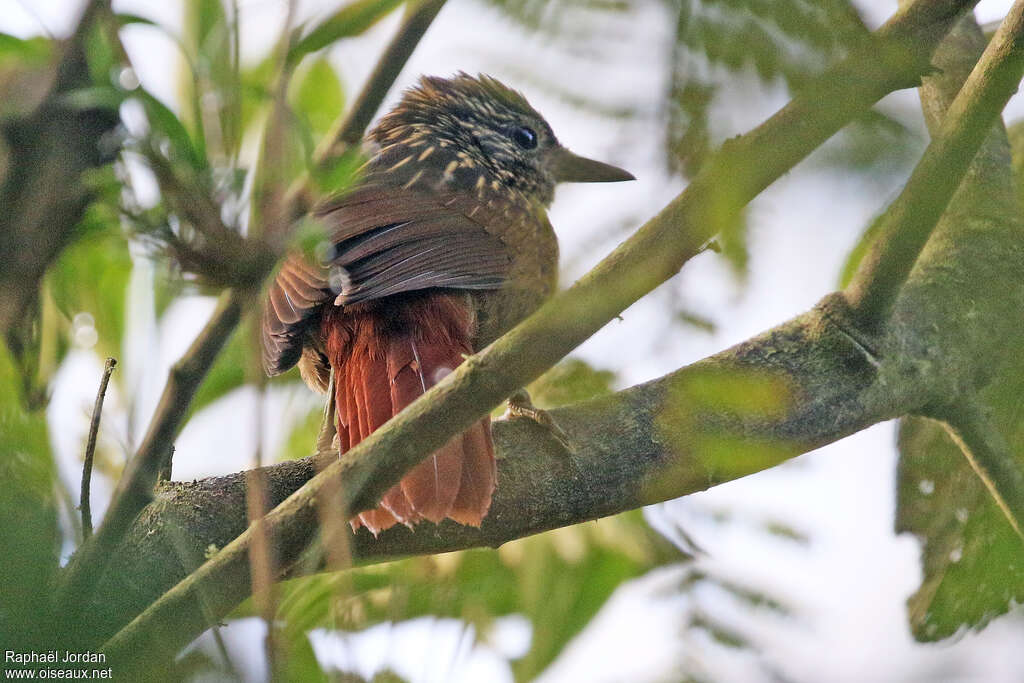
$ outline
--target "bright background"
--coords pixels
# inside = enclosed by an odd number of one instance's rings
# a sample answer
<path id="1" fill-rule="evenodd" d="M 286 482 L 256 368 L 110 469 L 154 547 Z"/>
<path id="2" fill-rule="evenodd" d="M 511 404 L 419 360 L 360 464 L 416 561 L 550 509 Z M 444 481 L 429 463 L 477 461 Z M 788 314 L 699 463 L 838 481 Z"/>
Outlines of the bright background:
<path id="1" fill-rule="evenodd" d="M 647 519 L 660 530 L 681 524 L 704 550 L 696 566 L 743 581 L 796 606 L 791 618 L 743 611 L 728 596 L 712 592 L 680 594 L 674 589 L 684 569 L 664 568 L 622 586 L 597 617 L 544 675 L 543 681 L 676 681 L 679 670 L 710 672 L 712 681 L 769 681 L 767 667 L 794 681 L 974 681 L 1015 683 L 1024 680 L 1024 629 L 1019 612 L 949 643 L 916 645 L 907 628 L 903 603 L 920 581 L 917 542 L 893 533 L 896 450 L 893 424 L 882 424 L 768 471 L 647 510 Z M 486 72 L 523 91 L 574 151 L 626 167 L 639 178 L 634 184 L 561 187 L 550 215 L 562 244 L 563 283 L 577 278 L 685 186 L 685 180 L 664 172 L 656 95 L 666 87 L 663 47 L 672 37 L 660 2 L 642 3 L 637 24 L 623 28 L 612 21 L 585 28 L 609 34 L 607 54 L 573 53 L 523 30 L 496 10 L 473 0 L 450 0 L 391 90 L 385 109 L 422 73 Z M 590 339 L 573 354 L 616 373 L 621 387 L 652 379 L 754 335 L 806 310 L 836 287 L 841 264 L 866 225 L 896 194 L 910 167 L 896 163 L 889 173 L 866 175 L 828 169 L 817 153 L 771 187 L 750 205 L 750 276 L 741 284 L 720 257 L 708 253 L 695 258 L 682 273 Z M 341 637 L 321 631 L 312 639 L 320 660 L 368 675 L 385 662 L 411 681 L 511 681 L 508 660 L 525 652 L 531 634 L 528 621 L 509 616 L 478 643 L 459 621 L 421 619 Z M 213 299 L 193 295 L 176 303 L 157 328 L 151 292 L 153 270 L 141 255 L 136 262 L 130 299 L 133 333 L 118 370 L 130 395 L 109 394 L 102 437 L 129 453 L 153 412 L 170 364 L 180 356 L 213 310 Z M 174 479 L 192 479 L 250 467 L 257 443 L 253 427 L 259 411 L 282 419 L 264 419 L 263 452 L 276 452 L 294 420 L 320 400 L 303 389 L 271 389 L 261 407 L 254 391 L 242 388 L 190 421 L 177 443 Z M 68 489 L 77 493 L 81 450 L 103 362 L 91 349 L 87 319 L 76 351 L 69 355 L 52 388 L 51 437 Z M 125 41 L 141 83 L 175 109 L 180 60 L 172 40 L 148 27 L 126 29 Z M 18 35 L 65 35 L 74 25 L 80 3 L 69 0 L 5 0 L 0 30 Z M 350 93 L 357 92 L 398 22 L 398 15 L 328 53 Z M 257 61 L 278 36 L 286 5 L 278 0 L 241 0 L 242 56 Z M 723 107 L 714 132 L 722 136 L 753 127 L 787 100 L 784 88 L 764 86 L 752 77 L 738 107 Z M 744 623 L 757 651 L 738 653 L 681 632 L 681 616 L 698 608 Z M 262 622 L 252 619 L 223 630 L 238 667 L 251 678 L 265 677 L 259 647 Z M 115 0 L 115 10 L 146 16 L 176 31 L 183 13 L 177 1 Z M 926 140 L 914 92 L 900 92 L 882 102 L 917 132 L 919 149 Z M 610 108 L 630 107 L 641 113 L 628 119 L 583 112 L 558 93 L 583 93 Z M 670 324 L 665 314 L 669 300 L 715 323 L 711 332 Z M 869 25 L 876 26 L 895 10 L 894 2 L 860 2 Z M 94 516 L 102 513 L 113 484 L 100 474 L 93 481 Z M 796 529 L 808 542 L 784 541 L 761 530 L 774 521 Z M 985 0 L 976 13 L 982 23 L 1000 18 L 1010 2 Z M 335 2 L 299 2 L 298 19 L 324 14 Z"/>

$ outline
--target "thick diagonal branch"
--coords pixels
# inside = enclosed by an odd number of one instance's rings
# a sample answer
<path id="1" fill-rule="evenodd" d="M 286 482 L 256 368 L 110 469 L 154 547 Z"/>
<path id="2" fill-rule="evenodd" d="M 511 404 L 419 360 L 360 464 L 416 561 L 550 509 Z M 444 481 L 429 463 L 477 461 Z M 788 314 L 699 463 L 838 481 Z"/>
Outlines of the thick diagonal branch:
<path id="1" fill-rule="evenodd" d="M 658 380 L 609 396 L 552 412 L 578 449 L 572 458 L 533 420 L 498 421 L 494 426 L 500 481 L 490 513 L 479 530 L 447 522 L 437 527 L 395 528 L 375 539 L 365 530 L 348 539 L 355 561 L 361 563 L 482 546 L 497 546 L 514 538 L 593 519 L 695 492 L 766 468 L 888 418 L 895 405 L 918 405 L 927 398 L 918 392 L 895 397 L 874 389 L 875 371 L 858 346 L 829 322 L 822 309 L 816 309 L 767 333 Z M 186 576 L 201 562 L 207 546 L 223 547 L 246 528 L 246 473 L 188 483 L 178 482 L 163 485 L 158 500 L 140 517 L 118 555 L 139 560 L 119 567 L 105 581 L 91 608 L 99 615 L 98 634 L 118 626 L 125 610 L 137 611 L 160 595 L 169 577 L 148 571 L 153 566 L 173 567 L 178 576 Z M 201 574 L 192 575 L 168 597 L 183 589 L 184 601 L 162 619 L 158 632 L 131 626 L 105 647 L 109 654 L 119 654 L 130 644 L 152 655 L 152 646 L 170 656 L 177 643 L 204 626 L 203 609 L 226 612 L 245 596 L 249 565 L 242 561 L 233 572 L 233 582 L 205 591 Z M 263 468 L 270 500 L 279 503 L 316 474 L 317 462 L 309 458 Z M 278 557 L 292 566 L 308 540 L 306 530 L 282 524 L 281 507 L 264 519 L 277 538 Z M 778 402 L 756 408 L 733 403 L 710 388 L 725 383 L 742 393 L 771 391 Z M 188 539 L 187 547 L 171 542 L 172 535 Z M 310 524 L 315 523 L 315 511 L 309 507 Z"/>

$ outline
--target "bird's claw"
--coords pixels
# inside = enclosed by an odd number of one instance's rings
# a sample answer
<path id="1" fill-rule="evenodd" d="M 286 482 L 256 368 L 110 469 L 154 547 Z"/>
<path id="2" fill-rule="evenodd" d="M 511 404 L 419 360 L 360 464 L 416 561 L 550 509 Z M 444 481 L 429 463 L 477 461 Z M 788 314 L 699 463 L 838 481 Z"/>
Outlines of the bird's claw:
<path id="1" fill-rule="evenodd" d="M 546 410 L 534 406 L 526 390 L 520 390 L 508 398 L 506 414 L 502 417 L 506 419 L 518 419 L 525 418 L 530 419 L 546 428 L 554 439 L 570 454 L 575 454 L 576 448 L 568 435 Z"/>

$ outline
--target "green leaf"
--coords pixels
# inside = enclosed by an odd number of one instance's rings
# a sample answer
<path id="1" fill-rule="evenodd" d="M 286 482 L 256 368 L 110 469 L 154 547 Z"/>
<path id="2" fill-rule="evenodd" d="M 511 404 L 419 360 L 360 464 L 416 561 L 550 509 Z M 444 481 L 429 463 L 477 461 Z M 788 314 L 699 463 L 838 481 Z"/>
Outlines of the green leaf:
<path id="1" fill-rule="evenodd" d="M 27 39 L 22 39 L 9 34 L 0 32 L 0 67 L 11 61 L 16 62 L 23 66 L 33 65 L 38 66 L 47 64 L 54 57 L 54 41 L 43 37 L 35 37 Z"/>
<path id="2" fill-rule="evenodd" d="M 346 189 L 357 181 L 366 159 L 360 148 L 356 147 L 348 150 L 339 157 L 333 158 L 326 164 L 312 169 L 313 177 L 320 191 L 326 195 L 337 193 Z"/>
<path id="3" fill-rule="evenodd" d="M 201 170 L 207 168 L 207 162 L 204 151 L 200 145 L 194 142 L 187 129 L 175 113 L 158 99 L 143 88 L 139 88 L 132 94 L 139 98 L 144 107 L 151 131 L 152 136 L 168 140 L 174 153 L 171 159 L 184 161 L 197 170 Z"/>
<path id="4" fill-rule="evenodd" d="M 275 55 L 272 53 L 253 66 L 242 69 L 240 76 L 241 84 L 241 126 L 243 131 L 248 130 L 259 114 L 271 99 L 271 81 L 274 77 L 276 64 Z"/>
<path id="5" fill-rule="evenodd" d="M 153 21 L 145 17 L 129 13 L 116 13 L 114 16 L 119 26 L 138 25 L 143 25 L 158 28 L 160 25 Z"/>
<path id="6" fill-rule="evenodd" d="M 332 14 L 304 35 L 289 51 L 288 62 L 294 65 L 306 55 L 321 49 L 342 38 L 360 35 L 401 4 L 401 0 L 356 0 Z"/>
<path id="7" fill-rule="evenodd" d="M 344 95 L 341 82 L 334 70 L 324 57 L 314 61 L 295 81 L 289 99 L 292 108 L 307 124 L 314 135 L 314 139 L 318 139 L 329 130 L 334 121 L 344 109 Z"/>
<path id="8" fill-rule="evenodd" d="M 291 636 L 280 639 L 279 654 L 279 659 L 273 680 L 301 683 L 314 683 L 320 681 L 328 682 L 328 677 L 321 668 L 306 634 L 292 632 Z M 287 632 L 283 629 L 279 629 L 278 633 Z"/>
<path id="9" fill-rule="evenodd" d="M 919 418 L 904 418 L 900 423 L 896 530 L 912 532 L 922 543 L 923 582 L 907 602 L 910 624 L 917 640 L 933 641 L 953 636 L 965 628 L 978 629 L 1024 600 L 1024 552 L 1019 538 L 962 452 L 939 423 Z M 1007 439 L 1019 467 L 1024 467 L 1024 388 L 1024 359 L 1018 353 L 1012 362 L 984 392 L 985 403 L 991 410 L 990 421 Z"/>

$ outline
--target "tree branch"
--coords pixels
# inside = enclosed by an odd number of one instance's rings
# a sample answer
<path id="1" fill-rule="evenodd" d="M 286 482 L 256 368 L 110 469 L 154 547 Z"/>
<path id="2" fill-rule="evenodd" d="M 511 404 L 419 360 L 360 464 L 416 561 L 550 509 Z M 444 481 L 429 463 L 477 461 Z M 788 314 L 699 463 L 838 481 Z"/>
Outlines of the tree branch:
<path id="1" fill-rule="evenodd" d="M 998 31 L 946 113 L 942 126 L 932 140 L 899 197 L 890 205 L 881 220 L 880 233 L 847 289 L 847 297 L 858 323 L 868 331 L 878 333 L 891 311 L 893 303 L 925 244 L 954 195 L 972 160 L 1011 96 L 1015 92 L 1024 72 L 1024 3 L 1018 2 L 1012 7 Z M 1024 514 L 1024 506 L 1017 511 Z"/>
<path id="2" fill-rule="evenodd" d="M 681 496 L 756 472 L 894 416 L 893 405 L 921 404 L 927 398 L 909 384 L 897 399 L 871 390 L 877 375 L 858 346 L 828 321 L 825 306 L 812 311 L 751 340 L 663 378 L 608 396 L 551 412 L 578 448 L 571 458 L 544 429 L 531 420 L 496 421 L 493 429 L 499 465 L 499 484 L 490 512 L 479 530 L 445 521 L 436 528 L 423 524 L 414 531 L 397 527 L 374 539 L 368 532 L 347 535 L 356 563 L 379 562 L 403 556 L 501 544 L 512 539 Z M 138 611 L 160 595 L 170 577 L 153 575 L 152 566 L 173 567 L 177 576 L 188 576 L 207 546 L 225 547 L 213 560 L 231 552 L 232 540 L 247 527 L 245 507 L 248 472 L 187 483 L 163 484 L 155 502 L 136 522 L 118 556 L 138 559 L 136 564 L 122 564 L 107 577 L 90 608 L 99 614 L 98 631 L 106 634 L 124 619 L 126 587 L 131 587 L 129 611 Z M 151 645 L 169 654 L 206 625 L 198 604 L 214 596 L 216 610 L 228 610 L 247 594 L 248 561 L 238 564 L 233 583 L 203 591 L 202 573 L 193 574 L 153 606 L 159 611 L 172 600 L 175 608 L 165 612 L 158 631 L 147 631 L 144 620 L 127 627 L 103 648 L 114 657 L 141 646 L 152 657 Z M 308 458 L 263 468 L 270 503 L 280 503 L 317 473 L 317 461 Z M 265 529 L 275 533 L 282 565 L 293 572 L 309 537 L 304 529 L 284 528 L 279 508 L 264 518 Z M 723 381 L 755 391 L 777 391 L 778 403 L 763 410 L 730 404 L 705 387 Z M 180 533 L 190 540 L 184 553 L 168 542 L 167 535 Z M 316 521 L 310 506 L 310 525 Z"/>
<path id="3" fill-rule="evenodd" d="M 414 50 L 447 0 L 422 0 L 412 8 L 399 29 L 382 54 L 368 80 L 347 115 L 337 121 L 313 155 L 314 164 L 318 171 L 323 171 L 347 152 L 360 144 L 365 131 L 392 86 Z M 294 217 L 298 218 L 308 212 L 316 200 L 315 190 L 307 175 L 297 183 L 288 194 Z"/>
<path id="4" fill-rule="evenodd" d="M 734 212 L 854 117 L 896 87 L 916 82 L 937 42 L 969 2 L 919 2 L 899 13 L 879 31 L 874 51 L 842 61 L 766 123 L 746 135 L 731 141 L 680 196 L 569 290 L 557 296 L 517 328 L 474 357 L 382 428 L 327 468 L 267 515 L 266 524 L 275 534 L 281 558 L 295 558 L 313 536 L 317 504 L 354 513 L 372 506 L 382 493 L 417 462 L 481 416 L 515 390 L 531 381 L 625 308 L 672 275 L 716 232 L 720 219 Z M 187 608 L 196 593 L 216 585 L 216 609 L 226 611 L 249 591 L 246 555 L 251 533 L 247 531 L 172 590 L 104 647 L 114 660 L 124 658 L 141 643 L 159 642 L 158 651 L 170 652 L 193 636 L 197 615 Z M 330 501 L 323 494 L 326 486 L 338 487 L 339 495 Z"/>
<path id="5" fill-rule="evenodd" d="M 90 500 L 91 476 L 99 426 L 101 421 L 102 409 L 109 379 L 118 362 L 113 358 L 107 358 L 105 364 L 94 405 L 83 461 L 83 469 L 80 492 L 80 506 L 83 536 L 86 539 L 90 537 L 93 531 Z"/>

